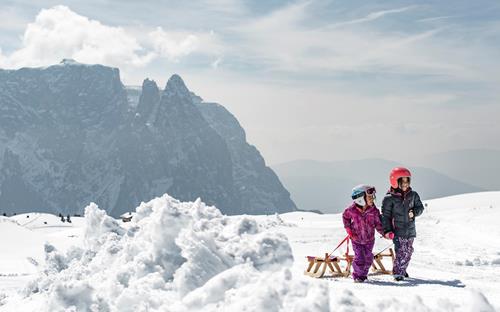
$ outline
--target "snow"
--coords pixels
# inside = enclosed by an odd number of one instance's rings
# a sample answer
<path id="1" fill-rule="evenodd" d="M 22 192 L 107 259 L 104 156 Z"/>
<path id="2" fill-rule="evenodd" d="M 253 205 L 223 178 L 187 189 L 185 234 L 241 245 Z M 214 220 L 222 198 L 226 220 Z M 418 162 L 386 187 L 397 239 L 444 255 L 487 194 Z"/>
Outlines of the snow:
<path id="1" fill-rule="evenodd" d="M 344 236 L 340 214 L 323 215 L 306 212 L 297 212 L 265 216 L 224 216 L 219 210 L 200 201 L 180 202 L 166 195 L 141 204 L 136 210 L 131 221 L 125 223 L 110 217 L 93 203 L 85 207 L 85 218 L 74 217 L 72 224 L 62 224 L 57 216 L 46 214 L 26 214 L 8 218 L 0 218 L 0 237 L 9 239 L 0 244 L 0 311 L 375 311 L 494 311 L 500 309 L 500 253 L 498 220 L 500 216 L 500 191 L 462 195 L 426 201 L 426 211 L 417 220 L 418 237 L 415 242 L 415 252 L 409 269 L 410 279 L 396 284 L 389 275 L 370 275 L 368 283 L 354 284 L 350 278 L 332 278 L 314 279 L 303 275 L 306 255 L 321 255 L 332 250 Z M 375 251 L 385 248 L 390 242 L 381 238 L 376 241 Z"/>
<path id="2" fill-rule="evenodd" d="M 1 255 L 0 260 L 0 276 L 5 276 L 26 275 L 36 273 L 36 269 L 27 258 L 33 258 L 43 259 L 43 250 L 41 247 L 44 243 L 44 239 L 40 235 L 21 226 L 14 220 L 10 220 L 10 218 L 0 217 L 0 236 L 4 242 L 0 246 Z M 15 243 L 9 243 L 9 238 L 14 238 L 16 239 Z"/>

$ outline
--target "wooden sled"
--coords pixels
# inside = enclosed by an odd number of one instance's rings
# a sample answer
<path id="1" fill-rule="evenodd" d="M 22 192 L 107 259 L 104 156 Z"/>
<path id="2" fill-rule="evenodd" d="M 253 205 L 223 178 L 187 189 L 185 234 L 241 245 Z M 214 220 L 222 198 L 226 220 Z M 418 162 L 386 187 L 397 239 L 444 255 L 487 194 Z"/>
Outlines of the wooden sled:
<path id="1" fill-rule="evenodd" d="M 348 277 L 351 272 L 351 268 L 354 257 L 353 255 L 335 256 L 331 256 L 327 253 L 325 253 L 325 257 L 321 257 L 307 256 L 308 266 L 304 273 L 306 275 L 316 278 L 320 278 L 324 276 L 327 271 L 327 267 L 329 270 L 329 276 L 336 277 Z M 345 261 L 346 265 L 340 265 Z"/>
<path id="2" fill-rule="evenodd" d="M 345 255 L 340 257 L 336 256 L 332 256 L 327 253 L 326 252 L 324 257 L 307 256 L 308 266 L 304 273 L 306 275 L 316 278 L 320 278 L 324 277 L 328 270 L 328 276 L 335 277 L 350 277 L 352 264 L 354 259 L 354 255 Z M 384 265 L 382 260 L 385 258 L 390 258 L 393 265 L 395 257 L 394 250 L 390 247 L 386 253 L 379 253 L 374 255 L 374 259 L 372 265 L 372 272 L 376 274 L 392 274 L 392 266 L 389 271 Z M 346 265 L 340 265 L 345 261 Z"/>
<path id="3" fill-rule="evenodd" d="M 372 272 L 376 273 L 377 274 L 392 274 L 392 268 L 394 264 L 395 256 L 395 254 L 392 248 L 389 248 L 387 252 L 385 253 L 379 253 L 375 255 L 374 256 L 374 260 L 372 264 Z M 391 260 L 391 269 L 389 270 L 385 267 L 382 261 L 385 258 L 390 258 Z"/>

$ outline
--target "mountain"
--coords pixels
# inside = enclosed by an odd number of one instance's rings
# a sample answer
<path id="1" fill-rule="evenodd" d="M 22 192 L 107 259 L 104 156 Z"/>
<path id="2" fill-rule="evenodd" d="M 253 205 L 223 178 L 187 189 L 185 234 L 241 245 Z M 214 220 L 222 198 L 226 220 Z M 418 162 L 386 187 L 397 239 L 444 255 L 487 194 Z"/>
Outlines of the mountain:
<path id="1" fill-rule="evenodd" d="M 421 157 L 417 164 L 431 168 L 435 168 L 441 172 L 449 176 L 462 181 L 466 181 L 488 190 L 500 190 L 500 181 L 498 178 L 500 175 L 500 150 L 488 149 L 463 149 L 428 155 Z"/>
<path id="2" fill-rule="evenodd" d="M 195 99 L 179 75 L 173 75 L 161 91 L 153 80 L 145 79 L 140 91 L 132 92 L 121 83 L 118 69 L 99 65 L 86 65 L 65 59 L 61 64 L 40 68 L 24 68 L 17 70 L 0 70 L 0 212 L 16 213 L 28 211 L 79 213 L 91 200 L 106 208 L 109 215 L 118 216 L 134 208 L 142 201 L 167 193 L 183 201 L 195 200 L 199 196 L 208 204 L 218 206 L 225 214 L 292 212 L 296 207 L 276 176 L 266 166 L 258 151 L 247 143 L 243 136 L 236 146 L 227 143 L 232 134 L 225 134 L 228 129 L 244 132 L 236 121 L 211 119 L 209 123 L 204 115 L 204 103 Z M 233 171 L 242 167 L 238 155 L 250 155 L 251 163 L 244 167 L 263 187 L 255 187 L 255 181 Z M 250 196 L 261 200 L 247 200 Z M 230 127 L 224 126 L 229 121 Z"/>
<path id="3" fill-rule="evenodd" d="M 290 211 L 290 207 L 296 208 L 295 204 L 290 198 L 289 192 L 284 188 L 279 179 L 272 169 L 266 166 L 263 158 L 255 146 L 247 144 L 245 131 L 234 116 L 222 106 L 216 103 L 203 102 L 201 98 L 194 96 L 195 101 L 202 114 L 209 124 L 225 141 L 228 147 L 233 167 L 233 178 L 241 200 L 242 206 L 246 212 L 255 214 L 264 212 L 268 213 L 272 213 L 273 211 L 282 212 Z"/>
<path id="4" fill-rule="evenodd" d="M 363 183 L 374 185 L 377 191 L 379 205 L 389 186 L 388 175 L 392 168 L 402 165 L 396 162 L 380 159 L 365 159 L 361 160 L 326 162 L 307 160 L 299 160 L 276 165 L 272 167 L 283 182 L 284 186 L 292 193 L 292 198 L 297 204 L 300 209 L 311 210 L 315 209 L 325 212 L 341 212 L 351 201 L 350 194 L 353 186 Z M 461 182 L 428 168 L 410 166 L 413 175 L 412 186 L 420 194 L 423 199 L 427 199 L 464 193 L 482 191 L 482 188 Z"/>

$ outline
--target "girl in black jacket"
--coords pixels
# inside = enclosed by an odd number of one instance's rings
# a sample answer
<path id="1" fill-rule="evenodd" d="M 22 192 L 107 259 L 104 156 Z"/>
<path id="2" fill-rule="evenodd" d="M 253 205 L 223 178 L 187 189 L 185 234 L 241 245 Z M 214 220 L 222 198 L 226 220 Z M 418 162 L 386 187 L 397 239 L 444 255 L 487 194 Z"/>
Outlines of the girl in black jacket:
<path id="1" fill-rule="evenodd" d="M 383 200 L 381 209 L 382 211 L 381 219 L 386 237 L 394 237 L 393 240 L 395 246 L 396 254 L 393 270 L 395 280 L 400 281 L 404 279 L 404 277 L 408 277 L 406 270 L 409 264 L 413 251 L 413 241 L 416 236 L 415 217 L 419 216 L 423 213 L 424 207 L 417 192 L 413 191 L 410 186 L 411 174 L 409 170 L 405 168 L 397 167 L 392 170 L 390 176 L 391 187 Z"/>

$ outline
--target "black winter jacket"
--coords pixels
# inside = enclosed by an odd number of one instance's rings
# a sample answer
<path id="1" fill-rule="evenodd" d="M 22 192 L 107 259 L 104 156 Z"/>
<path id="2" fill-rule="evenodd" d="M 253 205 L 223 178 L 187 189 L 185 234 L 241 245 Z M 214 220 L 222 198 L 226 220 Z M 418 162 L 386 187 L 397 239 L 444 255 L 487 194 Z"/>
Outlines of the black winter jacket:
<path id="1" fill-rule="evenodd" d="M 384 228 L 384 233 L 393 232 L 396 237 L 411 238 L 416 236 L 415 217 L 420 215 L 424 212 L 424 207 L 417 192 L 413 191 L 411 189 L 404 194 L 401 190 L 391 188 L 383 199 L 381 210 L 382 210 L 381 220 Z M 413 210 L 414 218 L 410 219 L 409 214 L 409 210 Z"/>

